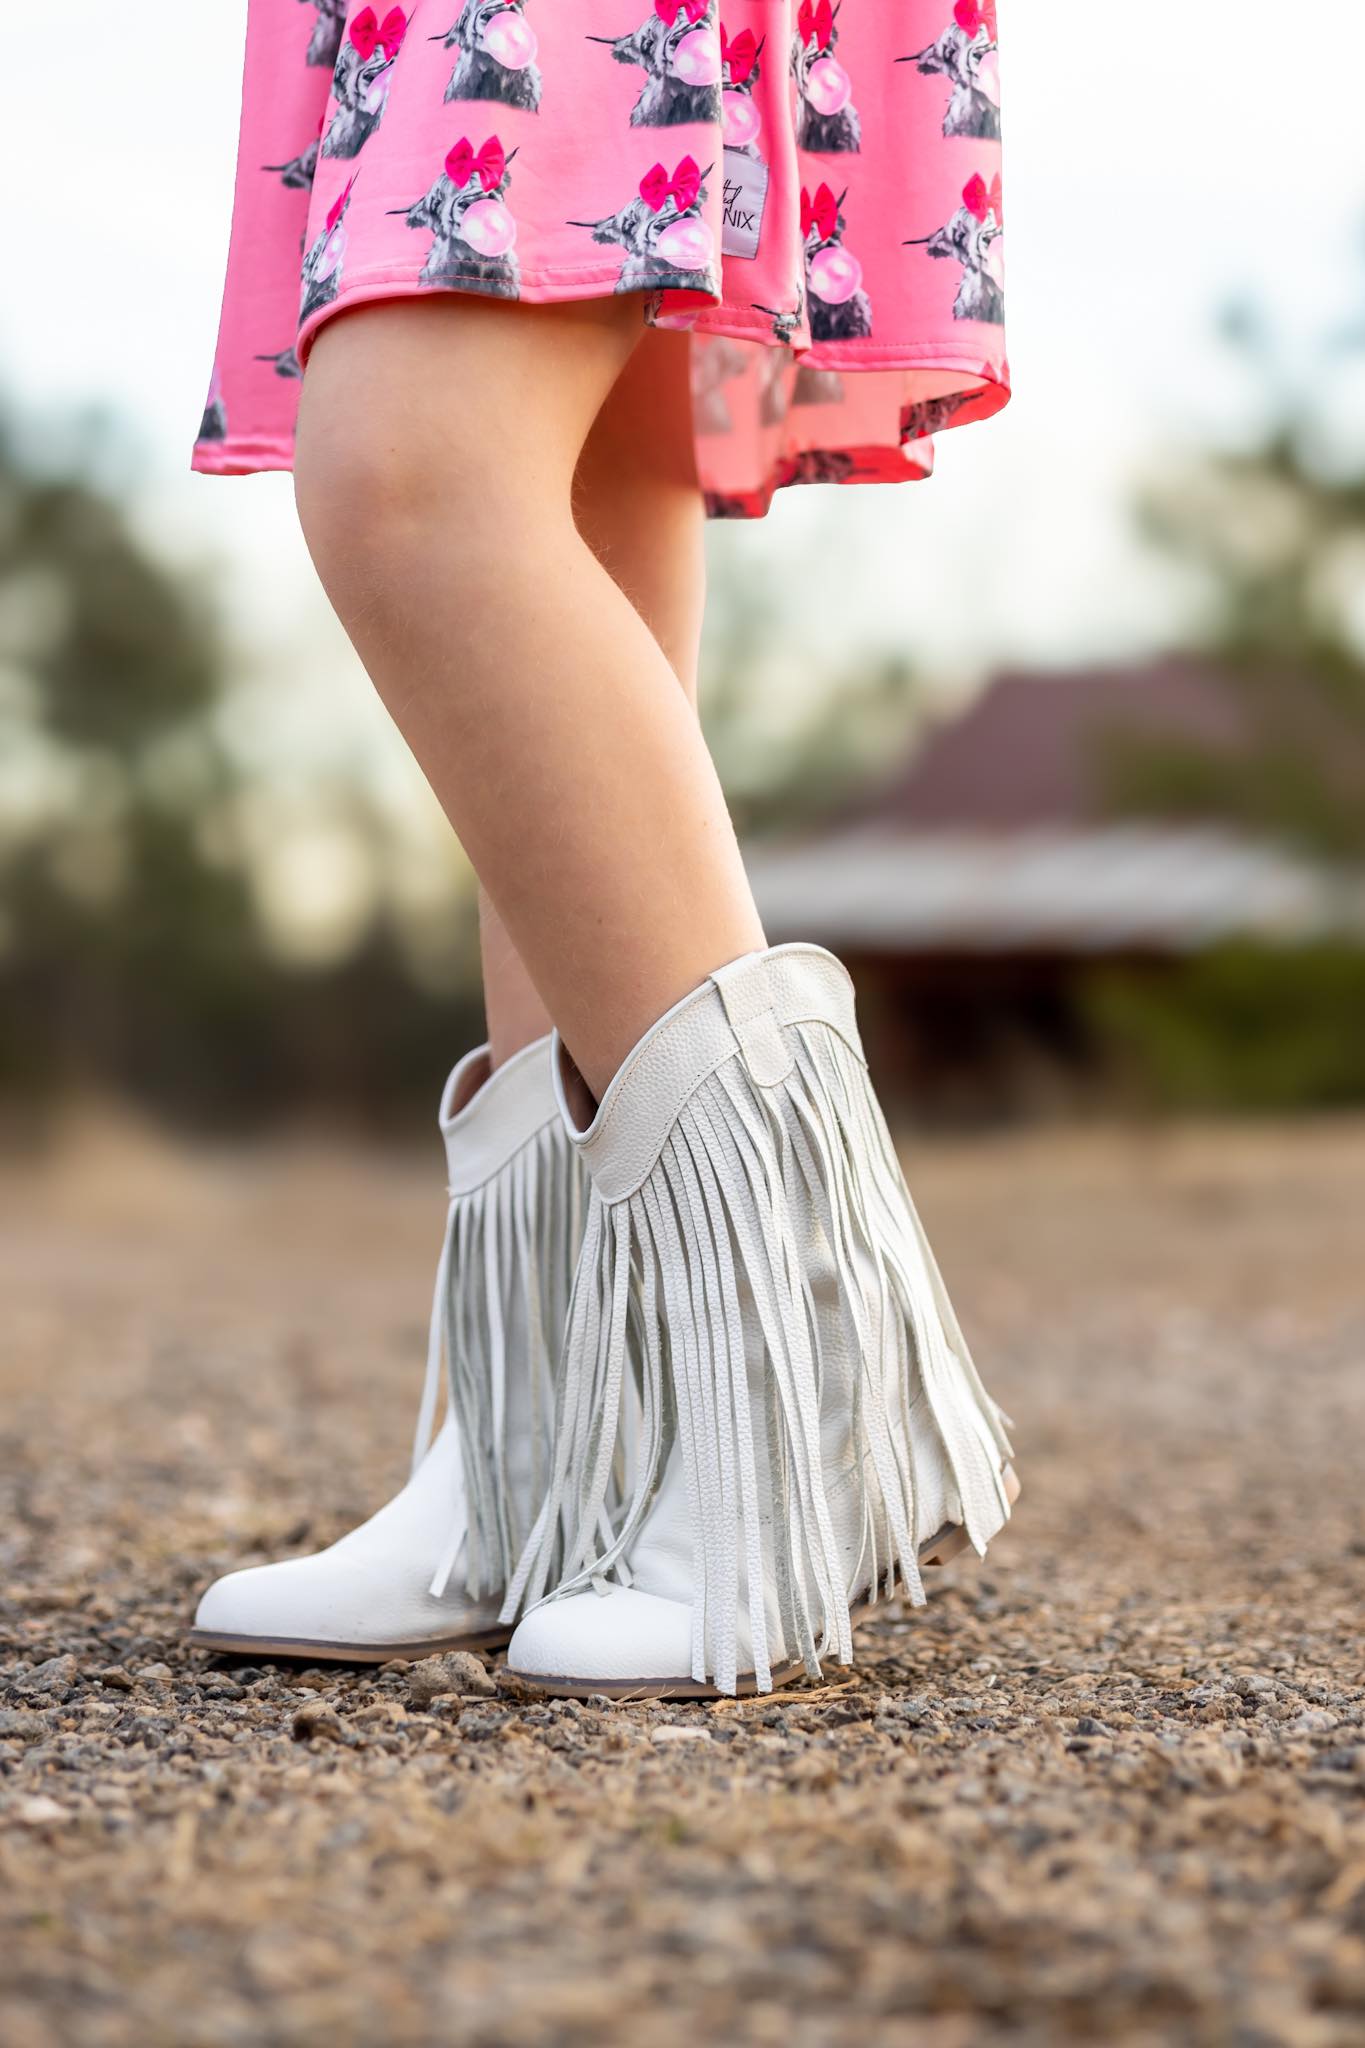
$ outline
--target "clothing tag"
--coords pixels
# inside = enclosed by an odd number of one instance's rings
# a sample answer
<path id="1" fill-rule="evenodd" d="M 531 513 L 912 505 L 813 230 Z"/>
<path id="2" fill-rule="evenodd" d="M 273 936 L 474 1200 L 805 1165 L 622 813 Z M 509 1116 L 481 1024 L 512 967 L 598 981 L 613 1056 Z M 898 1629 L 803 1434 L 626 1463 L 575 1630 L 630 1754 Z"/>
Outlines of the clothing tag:
<path id="1" fill-rule="evenodd" d="M 768 166 L 761 159 L 742 150 L 726 147 L 723 152 L 724 171 L 722 253 L 748 259 L 756 256 L 769 179 Z"/>

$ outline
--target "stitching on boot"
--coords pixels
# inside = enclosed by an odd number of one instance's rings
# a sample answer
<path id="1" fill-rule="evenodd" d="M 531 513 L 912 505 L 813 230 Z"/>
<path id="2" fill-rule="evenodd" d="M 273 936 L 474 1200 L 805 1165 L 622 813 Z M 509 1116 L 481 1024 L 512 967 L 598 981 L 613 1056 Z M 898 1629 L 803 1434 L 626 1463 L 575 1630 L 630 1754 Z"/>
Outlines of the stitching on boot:
<path id="1" fill-rule="evenodd" d="M 716 971 L 711 977 L 721 996 L 727 1018 L 752 1081 L 758 1086 L 770 1089 L 785 1080 L 795 1069 L 795 1054 L 787 1042 L 771 1002 L 763 956 L 741 959 Z"/>

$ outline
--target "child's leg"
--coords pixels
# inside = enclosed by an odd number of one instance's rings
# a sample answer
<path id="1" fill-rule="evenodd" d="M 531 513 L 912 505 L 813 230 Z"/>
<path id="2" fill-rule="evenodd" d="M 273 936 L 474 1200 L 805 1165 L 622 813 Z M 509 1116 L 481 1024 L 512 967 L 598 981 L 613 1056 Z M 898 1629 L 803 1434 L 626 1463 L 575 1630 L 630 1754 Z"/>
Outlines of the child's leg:
<path id="1" fill-rule="evenodd" d="M 732 828 L 696 719 L 658 642 L 573 525 L 574 471 L 595 418 L 642 336 L 638 302 L 631 297 L 541 308 L 452 296 L 363 307 L 328 323 L 316 340 L 303 390 L 295 478 L 306 537 L 336 609 L 467 849 L 538 989 L 592 1087 L 600 1093 L 641 1033 L 715 966 L 764 944 Z M 659 393 L 661 421 L 679 401 Z"/>
<path id="2" fill-rule="evenodd" d="M 690 385 L 690 337 L 660 330 L 646 330 L 595 419 L 577 465 L 572 506 L 578 531 L 647 624 L 691 703 L 696 703 L 698 662 L 705 596 L 704 505 L 696 469 Z"/>
<path id="3" fill-rule="evenodd" d="M 578 462 L 573 489 L 573 512 L 578 531 L 645 622 L 691 702 L 695 703 L 705 586 L 703 502 L 696 471 L 689 378 L 690 342 L 688 336 L 647 329 L 594 421 Z M 492 1061 L 495 1067 L 550 1028 L 547 1012 L 489 897 L 481 890 L 479 907 L 483 983 Z"/>

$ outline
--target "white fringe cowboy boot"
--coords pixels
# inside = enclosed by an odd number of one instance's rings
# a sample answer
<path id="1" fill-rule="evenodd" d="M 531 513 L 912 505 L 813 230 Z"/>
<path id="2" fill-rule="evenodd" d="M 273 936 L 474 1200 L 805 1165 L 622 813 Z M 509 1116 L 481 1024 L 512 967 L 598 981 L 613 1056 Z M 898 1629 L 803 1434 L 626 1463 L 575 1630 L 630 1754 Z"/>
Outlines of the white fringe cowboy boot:
<path id="1" fill-rule="evenodd" d="M 851 1610 L 897 1580 L 914 1603 L 924 1599 L 919 1570 L 968 1542 L 982 1554 L 1018 1495 L 1002 1415 L 981 1386 L 912 1204 L 864 1066 L 848 974 L 823 948 L 790 944 L 745 957 L 718 971 L 655 1024 L 622 1065 L 586 1130 L 575 1130 L 566 1097 L 567 1056 L 557 1044 L 556 1088 L 594 1189 L 569 1314 L 550 1490 L 510 1587 L 504 1617 L 524 1614 L 509 1649 L 509 1668 L 550 1692 L 667 1697 L 762 1691 L 852 1657 Z M 609 1544 L 599 1537 L 622 1450 L 633 1451 L 628 1503 Z"/>
<path id="2" fill-rule="evenodd" d="M 234 1572 L 213 1584 L 200 1601 L 191 1643 L 211 1650 L 370 1662 L 443 1650 L 501 1645 L 511 1632 L 499 1619 L 504 1591 L 548 1480 L 559 1350 L 586 1205 L 586 1176 L 562 1125 L 551 1080 L 550 1040 L 542 1038 L 489 1074 L 486 1046 L 468 1055 L 452 1071 L 443 1093 L 439 1121 L 446 1147 L 450 1203 L 434 1294 L 426 1373 L 409 1483 L 366 1523 L 317 1555 Z M 445 1363 L 448 1412 L 433 1443 L 431 1436 Z"/>

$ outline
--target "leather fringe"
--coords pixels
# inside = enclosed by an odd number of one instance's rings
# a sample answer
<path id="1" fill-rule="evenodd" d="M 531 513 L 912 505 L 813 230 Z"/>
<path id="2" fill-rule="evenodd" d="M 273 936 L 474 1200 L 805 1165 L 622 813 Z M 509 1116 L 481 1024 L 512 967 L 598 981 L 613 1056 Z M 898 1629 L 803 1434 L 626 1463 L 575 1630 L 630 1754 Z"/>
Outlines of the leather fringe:
<path id="1" fill-rule="evenodd" d="M 916 1545 L 938 1531 L 917 1525 L 915 1469 L 936 1446 L 946 1464 L 970 1540 L 979 1552 L 1010 1514 L 1000 1467 L 1010 1451 L 1003 1417 L 981 1385 L 926 1241 L 862 1061 L 836 1029 L 806 1020 L 782 1033 L 792 1056 L 778 1081 L 758 1080 L 743 1046 L 688 1092 L 651 1167 L 632 1193 L 608 1203 L 594 1187 L 570 1306 L 553 1458 L 544 1503 L 510 1584 L 502 1619 L 611 1575 L 629 1581 L 622 1563 L 649 1509 L 675 1441 L 682 1458 L 696 1543 L 692 1676 L 733 1692 L 738 1676 L 740 1612 L 745 1612 L 758 1689 L 771 1688 L 770 1629 L 764 1587 L 774 1588 L 783 1649 L 818 1677 L 823 1659 L 851 1660 L 850 1602 L 899 1581 L 913 1602 L 923 1601 Z M 843 1444 L 842 1471 L 827 1470 L 826 1440 Z"/>

